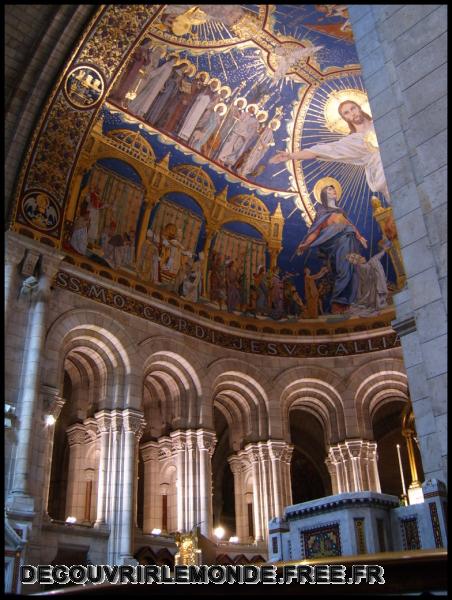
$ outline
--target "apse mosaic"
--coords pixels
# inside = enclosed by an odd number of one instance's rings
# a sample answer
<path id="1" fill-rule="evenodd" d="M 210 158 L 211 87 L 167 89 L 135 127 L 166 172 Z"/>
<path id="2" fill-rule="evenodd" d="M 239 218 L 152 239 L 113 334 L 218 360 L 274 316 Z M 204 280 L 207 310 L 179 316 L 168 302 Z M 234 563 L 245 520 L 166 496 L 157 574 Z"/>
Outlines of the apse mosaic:
<path id="1" fill-rule="evenodd" d="M 144 285 L 141 290 L 160 290 L 215 312 L 261 321 L 299 322 L 305 320 L 336 321 L 374 316 L 390 309 L 393 293 L 404 285 L 405 279 L 398 238 L 366 91 L 363 84 L 346 5 L 116 5 L 102 7 L 68 64 L 46 108 L 24 168 L 13 217 L 13 227 L 64 250 L 76 264 L 102 265 L 104 271 Z"/>

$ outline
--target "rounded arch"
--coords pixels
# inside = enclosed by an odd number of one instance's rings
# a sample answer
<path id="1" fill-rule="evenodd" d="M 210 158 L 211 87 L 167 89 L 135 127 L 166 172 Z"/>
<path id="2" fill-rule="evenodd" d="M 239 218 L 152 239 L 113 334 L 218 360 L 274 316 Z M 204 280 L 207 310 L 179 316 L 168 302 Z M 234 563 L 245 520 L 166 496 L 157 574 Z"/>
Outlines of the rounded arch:
<path id="1" fill-rule="evenodd" d="M 317 366 L 307 366 L 303 367 L 293 367 L 280 374 L 274 381 L 272 387 L 272 394 L 280 399 L 281 422 L 282 428 L 281 437 L 290 442 L 290 411 L 298 407 L 308 411 L 320 421 L 325 435 L 325 444 L 333 444 L 347 437 L 347 433 L 342 396 L 344 388 L 342 380 L 333 371 Z"/>
<path id="2" fill-rule="evenodd" d="M 153 415 L 160 418 L 162 425 L 162 430 L 160 434 L 168 433 L 165 428 L 173 430 L 179 429 L 196 428 L 201 426 L 201 412 L 200 408 L 202 395 L 201 380 L 196 370 L 188 359 L 171 349 L 157 349 L 153 347 L 154 352 L 145 359 L 143 369 L 145 386 L 149 392 L 149 409 Z"/>
<path id="3" fill-rule="evenodd" d="M 213 406 L 219 408 L 225 416 L 230 426 L 231 440 L 231 446 L 238 451 L 237 445 L 243 447 L 246 443 L 261 440 L 265 441 L 270 438 L 269 423 L 268 398 L 264 389 L 253 377 L 242 371 L 232 370 L 219 373 L 214 380 L 212 392 Z"/>
<path id="4" fill-rule="evenodd" d="M 382 405 L 396 398 L 408 401 L 408 383 L 402 360 L 395 358 L 377 360 L 369 364 L 364 365 L 351 374 L 348 380 L 348 389 L 354 400 L 354 405 L 361 437 L 365 439 L 373 439 L 373 433 L 372 420 L 375 413 Z"/>
<path id="5" fill-rule="evenodd" d="M 43 378 L 43 383 L 62 391 L 65 360 L 69 357 L 72 362 L 76 361 L 80 367 L 80 359 L 85 364 L 96 365 L 99 373 L 107 377 L 107 385 L 115 388 L 113 407 L 117 408 L 131 406 L 138 408 L 140 399 L 137 395 L 136 383 L 141 373 L 139 361 L 134 343 L 122 325 L 109 316 L 94 310 L 78 309 L 72 309 L 59 316 L 48 329 L 46 337 L 46 362 Z"/>
<path id="6" fill-rule="evenodd" d="M 92 169 L 97 162 L 108 159 L 113 159 L 122 161 L 135 171 L 139 177 L 144 188 L 145 188 L 147 192 L 150 185 L 150 177 L 149 170 L 150 166 L 143 163 L 137 160 L 132 157 L 122 153 L 120 158 L 118 158 L 117 152 L 107 145 L 96 146 L 96 152 L 83 159 L 83 169 L 85 173 Z M 79 190 L 74 190 L 78 194 Z"/>

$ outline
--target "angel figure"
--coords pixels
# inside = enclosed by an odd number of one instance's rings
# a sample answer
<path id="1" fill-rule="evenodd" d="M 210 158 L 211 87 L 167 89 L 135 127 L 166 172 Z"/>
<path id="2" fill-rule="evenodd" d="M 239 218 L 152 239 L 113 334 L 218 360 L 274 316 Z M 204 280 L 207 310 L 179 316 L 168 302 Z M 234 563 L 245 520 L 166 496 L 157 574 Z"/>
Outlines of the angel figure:
<path id="1" fill-rule="evenodd" d="M 274 81 L 273 85 L 280 81 L 295 65 L 299 60 L 307 61 L 308 58 L 323 48 L 323 46 L 301 47 L 300 46 L 295 48 L 291 45 L 280 43 L 274 48 L 274 56 L 276 60 L 276 69 L 272 76 Z"/>

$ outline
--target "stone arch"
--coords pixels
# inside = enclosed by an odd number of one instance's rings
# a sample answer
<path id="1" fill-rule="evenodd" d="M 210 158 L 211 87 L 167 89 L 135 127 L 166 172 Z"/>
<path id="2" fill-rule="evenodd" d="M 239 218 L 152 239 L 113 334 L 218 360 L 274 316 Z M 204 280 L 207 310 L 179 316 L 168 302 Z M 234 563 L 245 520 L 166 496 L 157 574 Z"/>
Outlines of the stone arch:
<path id="1" fill-rule="evenodd" d="M 307 366 L 303 367 L 293 367 L 280 374 L 273 382 L 272 392 L 280 401 L 281 437 L 290 442 L 290 411 L 297 407 L 301 407 L 315 416 L 321 424 L 324 432 L 326 445 L 332 444 L 347 437 L 347 431 L 342 398 L 344 388 L 342 380 L 332 371 L 319 366 Z"/>
<path id="2" fill-rule="evenodd" d="M 106 394 L 112 393 L 111 398 L 107 399 L 112 408 L 131 406 L 138 409 L 139 401 L 136 383 L 140 373 L 139 362 L 134 344 L 124 328 L 112 318 L 94 310 L 75 309 L 66 312 L 59 316 L 50 327 L 46 336 L 46 367 L 43 374 L 42 382 L 62 391 L 63 385 L 64 361 L 71 352 L 84 355 L 85 361 L 97 366 L 98 372 L 103 374 L 107 381 Z"/>
<path id="3" fill-rule="evenodd" d="M 170 349 L 158 349 L 153 347 L 154 352 L 145 359 L 143 369 L 145 385 L 150 393 L 150 401 L 151 405 L 159 404 L 161 416 L 163 416 L 163 410 L 171 419 L 171 430 L 179 429 L 196 428 L 201 427 L 200 410 L 200 400 L 202 396 L 201 382 L 197 372 L 189 360 L 182 355 Z"/>
<path id="4" fill-rule="evenodd" d="M 271 412 L 271 406 L 270 397 L 267 391 L 270 387 L 270 381 L 263 372 L 253 365 L 238 359 L 232 358 L 220 358 L 210 363 L 205 370 L 205 375 L 203 381 L 205 396 L 205 410 L 211 412 L 213 407 L 216 387 L 221 380 L 223 383 L 222 387 L 224 391 L 224 373 L 237 373 L 242 386 L 247 385 L 258 403 L 259 411 L 264 414 L 267 423 L 268 435 L 272 434 L 271 428 L 273 424 L 269 419 Z M 210 425 L 213 426 L 213 417 Z"/>
<path id="5" fill-rule="evenodd" d="M 373 416 L 378 408 L 395 398 L 399 398 L 408 401 L 408 388 L 407 379 L 402 360 L 397 358 L 384 358 L 359 367 L 348 379 L 347 386 L 354 401 L 354 405 L 361 437 L 365 439 L 373 439 L 373 431 L 372 422 Z"/>
<path id="6" fill-rule="evenodd" d="M 231 444 L 243 446 L 250 441 L 268 440 L 270 436 L 269 415 L 269 402 L 265 389 L 258 380 L 258 370 L 233 359 L 220 359 L 211 365 L 208 370 L 212 405 L 218 407 L 225 415 L 230 425 L 231 439 Z"/>

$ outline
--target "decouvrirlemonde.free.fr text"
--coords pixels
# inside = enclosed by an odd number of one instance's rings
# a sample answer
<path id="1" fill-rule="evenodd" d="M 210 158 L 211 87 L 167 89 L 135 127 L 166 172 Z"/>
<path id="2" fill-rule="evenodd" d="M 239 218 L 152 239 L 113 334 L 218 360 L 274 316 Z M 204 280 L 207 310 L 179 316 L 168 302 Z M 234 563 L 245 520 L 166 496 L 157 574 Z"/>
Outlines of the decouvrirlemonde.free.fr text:
<path id="1" fill-rule="evenodd" d="M 297 583 L 302 584 L 384 584 L 384 568 L 378 565 L 357 564 L 348 566 L 335 564 L 319 564 L 315 565 L 286 565 L 278 568 L 274 565 L 189 565 L 178 565 L 171 569 L 167 566 L 145 565 L 130 566 L 126 565 L 117 566 L 99 565 L 75 565 L 71 566 L 61 565 L 24 565 L 20 567 L 20 580 L 22 584 L 101 584 L 105 583 L 118 584 L 163 584 L 206 583 L 223 584 L 227 583 L 252 584 L 262 583 L 275 584 Z"/>

